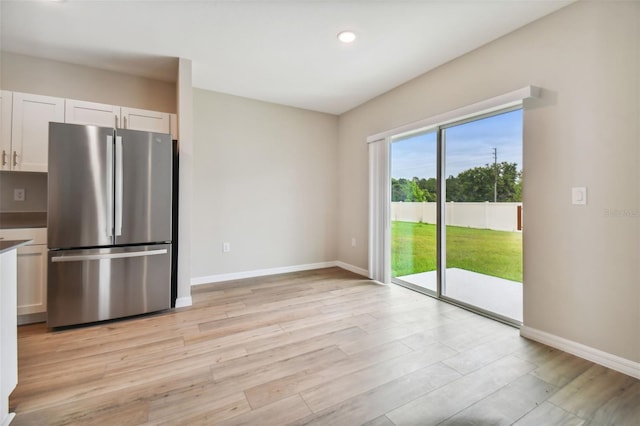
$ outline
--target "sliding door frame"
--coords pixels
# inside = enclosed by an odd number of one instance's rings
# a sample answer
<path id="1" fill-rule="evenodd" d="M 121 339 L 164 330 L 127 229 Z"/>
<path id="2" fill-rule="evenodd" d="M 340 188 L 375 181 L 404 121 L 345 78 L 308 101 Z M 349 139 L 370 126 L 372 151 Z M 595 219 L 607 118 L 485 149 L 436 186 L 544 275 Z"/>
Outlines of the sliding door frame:
<path id="1" fill-rule="evenodd" d="M 384 192 L 388 201 L 384 216 L 387 223 L 385 227 L 386 241 L 384 245 L 386 270 L 391 282 L 482 315 L 519 328 L 522 324 L 521 322 L 467 303 L 463 301 L 449 297 L 444 294 L 446 287 L 446 129 L 521 109 L 524 109 L 522 99 L 518 101 L 495 107 L 490 110 L 467 115 L 457 119 L 451 119 L 440 124 L 404 129 L 396 134 L 388 134 L 382 139 L 378 139 L 378 142 L 384 142 L 387 148 L 388 162 Z M 436 153 L 436 173 L 437 189 L 436 212 L 436 292 L 407 282 L 391 276 L 391 221 L 390 208 L 391 196 L 390 173 L 391 163 L 390 146 L 394 139 L 433 131 L 437 132 Z"/>

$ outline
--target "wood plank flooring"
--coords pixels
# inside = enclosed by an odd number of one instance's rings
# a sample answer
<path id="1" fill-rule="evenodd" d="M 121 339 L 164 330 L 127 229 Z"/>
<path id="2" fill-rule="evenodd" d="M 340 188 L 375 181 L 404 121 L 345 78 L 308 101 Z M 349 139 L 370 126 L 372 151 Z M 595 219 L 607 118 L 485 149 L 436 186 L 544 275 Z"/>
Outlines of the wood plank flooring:
<path id="1" fill-rule="evenodd" d="M 9 402 L 16 415 L 13 425 L 95 424 L 100 425 L 306 425 L 575 425 L 640 425 L 640 381 L 573 356 L 520 337 L 516 329 L 397 286 L 381 286 L 338 268 L 326 269 L 193 287 L 193 306 L 159 314 L 52 332 L 42 324 L 19 327 L 19 383 Z"/>

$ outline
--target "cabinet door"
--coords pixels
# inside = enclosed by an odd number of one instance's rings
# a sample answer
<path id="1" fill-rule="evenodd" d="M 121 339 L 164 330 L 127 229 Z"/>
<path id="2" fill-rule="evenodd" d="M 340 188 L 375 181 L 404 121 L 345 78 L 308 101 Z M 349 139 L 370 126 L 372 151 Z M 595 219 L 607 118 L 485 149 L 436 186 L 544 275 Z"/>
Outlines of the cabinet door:
<path id="1" fill-rule="evenodd" d="M 0 255 L 0 297 L 0 364 L 1 368 L 0 381 L 0 424 L 7 424 L 10 419 L 8 411 L 8 404 L 9 396 L 17 384 L 17 325 L 16 302 L 16 250 L 11 250 Z"/>
<path id="2" fill-rule="evenodd" d="M 65 104 L 65 123 L 88 125 L 94 125 L 104 127 L 111 127 L 115 128 L 120 126 L 120 107 L 112 105 L 74 100 L 70 99 L 66 99 Z"/>
<path id="3" fill-rule="evenodd" d="M 13 101 L 12 133 L 11 138 L 12 143 L 11 162 L 13 170 L 26 171 L 46 172 L 48 159 L 48 138 L 49 122 L 64 122 L 64 99 L 52 97 L 14 92 Z"/>
<path id="4" fill-rule="evenodd" d="M 0 170 L 10 170 L 11 142 L 11 128 L 12 106 L 12 92 L 6 91 L 0 91 Z"/>
<path id="5" fill-rule="evenodd" d="M 47 270 L 47 250 L 45 245 L 29 245 L 18 248 L 17 252 L 17 314 L 21 315 L 35 313 L 46 312 Z"/>
<path id="6" fill-rule="evenodd" d="M 122 107 L 121 111 L 122 121 L 122 129 L 138 130 L 162 133 L 171 133 L 170 118 L 170 114 L 168 113 Z"/>

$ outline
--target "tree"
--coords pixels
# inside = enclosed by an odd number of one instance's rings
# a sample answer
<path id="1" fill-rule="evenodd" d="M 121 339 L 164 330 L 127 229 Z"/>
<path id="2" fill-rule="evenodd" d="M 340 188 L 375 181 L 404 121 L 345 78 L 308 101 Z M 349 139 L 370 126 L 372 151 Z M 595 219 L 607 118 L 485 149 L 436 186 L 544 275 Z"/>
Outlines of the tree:
<path id="1" fill-rule="evenodd" d="M 396 179 L 392 177 L 392 201 L 415 202 L 429 201 L 426 193 L 419 187 L 418 183 L 419 179 L 415 176 L 412 181 L 404 178 Z"/>
<path id="2" fill-rule="evenodd" d="M 411 192 L 411 201 L 418 202 L 422 202 L 426 201 L 426 197 L 424 193 L 420 188 L 417 183 L 417 178 L 413 178 L 415 179 L 410 182 Z"/>
<path id="3" fill-rule="evenodd" d="M 503 162 L 499 164 L 498 177 L 498 201 L 505 202 L 518 202 L 522 200 L 522 172 L 517 170 L 517 163 L 512 163 Z"/>
<path id="4" fill-rule="evenodd" d="M 494 197 L 494 185 L 496 178 L 496 167 L 497 169 L 497 202 L 514 202 L 521 201 L 521 172 L 517 170 L 517 163 L 502 162 L 495 165 L 487 164 L 483 166 L 476 167 L 462 171 L 455 178 L 451 176 L 447 179 L 447 201 L 468 202 L 476 202 L 493 201 Z"/>
<path id="5" fill-rule="evenodd" d="M 422 190 L 426 197 L 425 201 L 431 202 L 435 202 L 437 198 L 437 182 L 435 178 L 431 178 L 427 179 L 423 178 L 419 179 L 414 177 L 414 181 L 416 178 L 418 187 Z"/>
<path id="6" fill-rule="evenodd" d="M 465 170 L 454 176 L 450 175 L 446 180 L 446 201 L 463 202 L 477 202 L 494 201 L 494 185 L 497 176 L 497 202 L 518 202 L 522 200 L 522 172 L 517 170 L 517 163 L 502 162 L 495 165 L 489 164 Z M 421 178 L 415 177 L 411 180 L 404 178 L 396 179 L 392 177 L 392 201 L 417 202 L 425 201 L 430 202 L 435 202 L 437 198 L 437 182 L 435 178 Z"/>

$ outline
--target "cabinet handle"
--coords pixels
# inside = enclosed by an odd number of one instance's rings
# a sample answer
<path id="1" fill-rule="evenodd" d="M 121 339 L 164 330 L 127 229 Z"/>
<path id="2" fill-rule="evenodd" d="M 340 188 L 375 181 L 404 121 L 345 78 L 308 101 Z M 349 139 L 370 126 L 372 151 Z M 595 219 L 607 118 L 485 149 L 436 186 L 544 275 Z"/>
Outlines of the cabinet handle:
<path id="1" fill-rule="evenodd" d="M 118 116 L 116 115 L 114 115 L 115 119 L 115 128 L 118 128 Z"/>
<path id="2" fill-rule="evenodd" d="M 18 156 L 17 151 L 14 151 L 13 154 L 13 165 L 15 168 L 18 164 L 17 158 Z"/>
<path id="3" fill-rule="evenodd" d="M 6 166 L 7 162 L 7 155 L 6 150 L 3 150 L 2 153 L 2 166 Z"/>
<path id="4" fill-rule="evenodd" d="M 125 115 L 123 118 L 123 128 L 126 129 L 127 129 L 127 118 Z"/>

